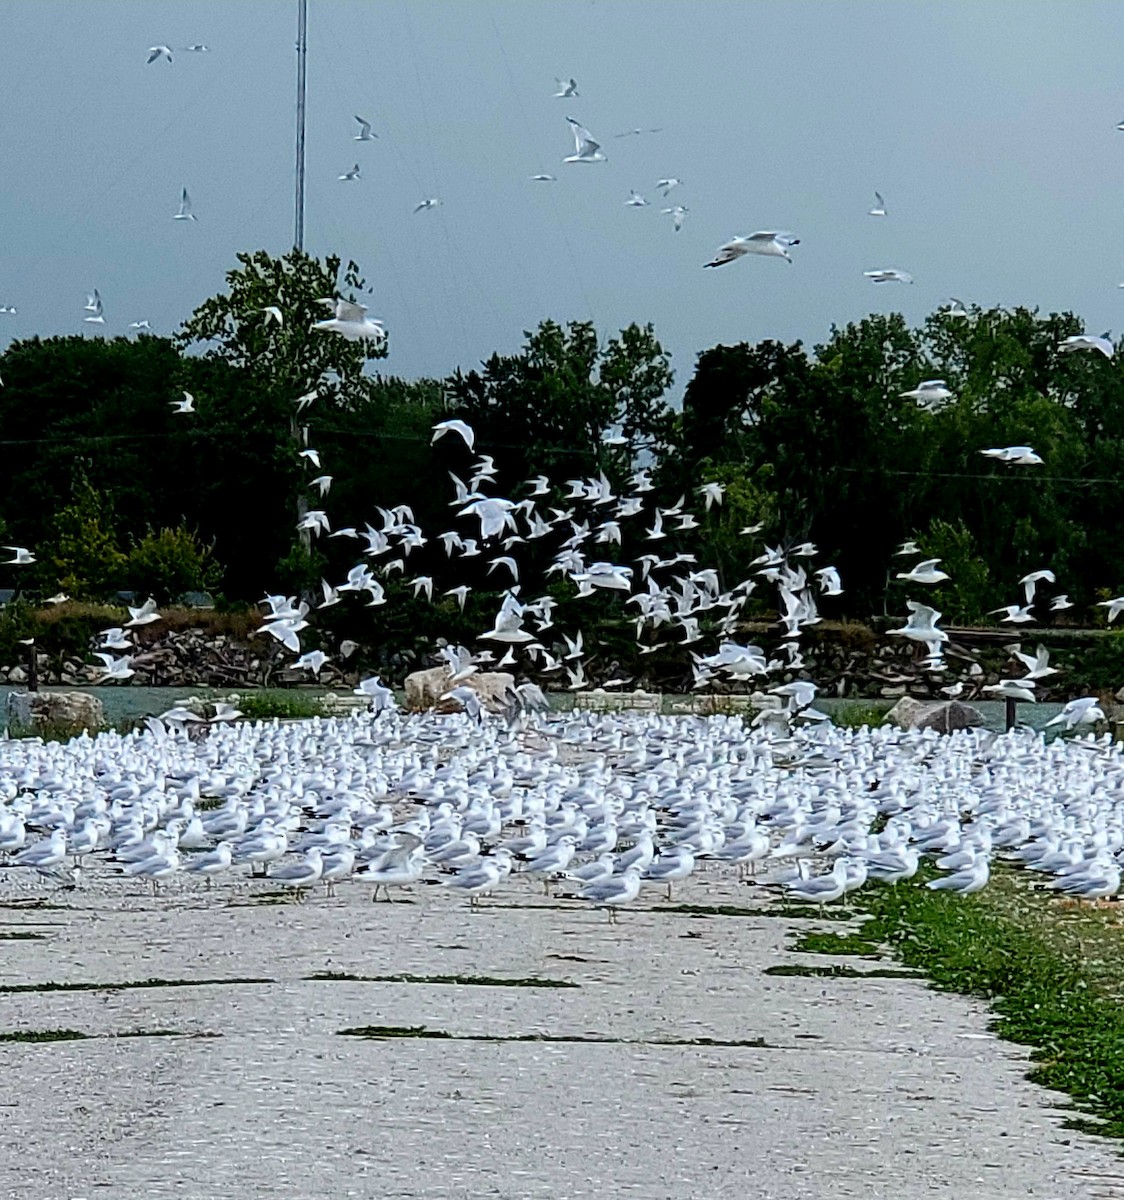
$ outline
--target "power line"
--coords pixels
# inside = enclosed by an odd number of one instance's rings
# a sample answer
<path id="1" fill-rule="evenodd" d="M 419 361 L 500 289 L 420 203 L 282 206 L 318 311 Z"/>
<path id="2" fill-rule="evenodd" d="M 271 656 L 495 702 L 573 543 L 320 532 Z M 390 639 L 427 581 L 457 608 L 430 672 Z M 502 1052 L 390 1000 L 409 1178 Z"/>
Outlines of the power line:
<path id="1" fill-rule="evenodd" d="M 298 28 L 296 48 L 297 56 L 296 143 L 295 220 L 294 248 L 303 251 L 304 239 L 305 176 L 306 61 L 307 57 L 307 0 L 298 0 Z"/>

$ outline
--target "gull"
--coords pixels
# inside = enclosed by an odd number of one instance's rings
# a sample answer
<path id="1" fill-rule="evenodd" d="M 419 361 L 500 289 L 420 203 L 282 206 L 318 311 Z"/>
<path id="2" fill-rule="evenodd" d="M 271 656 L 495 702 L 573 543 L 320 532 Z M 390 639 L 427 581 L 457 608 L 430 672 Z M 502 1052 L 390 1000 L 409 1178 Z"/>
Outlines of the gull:
<path id="1" fill-rule="evenodd" d="M 93 292 L 88 295 L 87 304 L 84 306 L 86 311 L 93 314 L 84 318 L 85 323 L 94 323 L 105 324 L 102 302 L 98 290 L 95 288 Z"/>
<path id="2" fill-rule="evenodd" d="M 310 391 L 305 393 L 294 400 L 298 414 L 304 412 L 319 396 L 319 389 L 315 388 Z"/>
<path id="3" fill-rule="evenodd" d="M 412 587 L 415 598 L 423 592 L 425 593 L 427 601 L 432 602 L 434 582 L 431 576 L 419 576 L 410 581 L 410 586 Z"/>
<path id="4" fill-rule="evenodd" d="M 942 613 L 929 606 L 910 600 L 906 605 L 911 614 L 905 627 L 887 631 L 890 635 L 899 636 L 926 644 L 932 653 L 935 645 L 948 641 L 948 633 L 936 627 Z"/>
<path id="5" fill-rule="evenodd" d="M 148 55 L 147 64 L 150 64 L 159 58 L 165 58 L 169 63 L 173 63 L 173 56 L 171 48 L 165 45 L 160 45 L 149 48 Z"/>
<path id="6" fill-rule="evenodd" d="M 876 284 L 895 282 L 910 284 L 914 282 L 912 276 L 905 272 L 898 269 L 889 268 L 864 271 L 864 277 L 871 279 Z"/>
<path id="7" fill-rule="evenodd" d="M 199 44 L 193 44 L 183 48 L 185 52 L 204 53 L 209 51 L 209 47 L 201 43 Z"/>
<path id="8" fill-rule="evenodd" d="M 1047 722 L 1047 727 L 1062 724 L 1067 732 L 1083 724 L 1092 724 L 1106 719 L 1104 711 L 1099 707 L 1099 703 L 1096 697 L 1082 697 L 1068 702 L 1059 714 Z"/>
<path id="9" fill-rule="evenodd" d="M 100 649 L 128 650 L 133 648 L 133 644 L 128 638 L 122 627 L 113 627 L 99 632 L 102 640 L 99 645 Z"/>
<path id="10" fill-rule="evenodd" d="M 649 202 L 641 195 L 634 190 L 630 189 L 630 195 L 629 199 L 623 202 L 625 206 L 640 207 L 649 205 Z"/>
<path id="11" fill-rule="evenodd" d="M 1012 446 L 1000 448 L 991 448 L 979 451 L 983 456 L 1007 463 L 1026 465 L 1043 465 L 1043 460 L 1030 446 Z"/>
<path id="12" fill-rule="evenodd" d="M 359 124 L 360 129 L 358 134 L 354 135 L 353 140 L 360 141 L 368 141 L 376 139 L 377 135 L 373 134 L 371 123 L 356 114 L 354 118 Z"/>
<path id="13" fill-rule="evenodd" d="M 683 184 L 680 179 L 673 177 L 662 179 L 657 181 L 655 186 L 661 193 L 665 199 L 672 189 Z"/>
<path id="14" fill-rule="evenodd" d="M 1003 623 L 1027 623 L 1035 621 L 1030 612 L 1032 605 L 1020 606 L 1016 604 L 998 608 L 994 610 L 989 610 L 989 615 L 1005 614 L 1001 619 Z"/>
<path id="15" fill-rule="evenodd" d="M 898 393 L 903 398 L 910 398 L 915 400 L 922 406 L 939 403 L 954 398 L 954 394 L 948 388 L 944 379 L 935 379 L 922 381 L 911 390 Z"/>
<path id="16" fill-rule="evenodd" d="M 446 591 L 442 594 L 448 596 L 453 596 L 457 599 L 460 611 L 464 611 L 467 594 L 472 590 L 470 586 L 466 585 L 459 585 Z"/>
<path id="17" fill-rule="evenodd" d="M 941 561 L 938 557 L 920 561 L 908 572 L 896 574 L 896 578 L 908 582 L 926 584 L 935 584 L 950 578 L 948 574 L 938 569 L 937 564 Z"/>
<path id="18" fill-rule="evenodd" d="M 1025 598 L 1027 605 L 1033 604 L 1037 584 L 1043 581 L 1051 583 L 1056 583 L 1056 575 L 1050 569 L 1041 569 L 1030 573 L 1020 579 L 1019 583 L 1023 585 Z"/>
<path id="19" fill-rule="evenodd" d="M 575 153 L 563 159 L 563 163 L 583 163 L 605 162 L 608 158 L 600 151 L 600 144 L 595 141 L 590 133 L 578 122 L 571 117 L 567 117 L 575 138 Z"/>
<path id="20" fill-rule="evenodd" d="M 1049 650 L 1041 644 L 1036 647 L 1035 657 L 1022 653 L 1018 646 L 1012 647 L 1012 655 L 1027 668 L 1028 672 L 1024 679 L 1035 680 L 1045 678 L 1058 673 L 1058 669 L 1049 666 Z"/>
<path id="21" fill-rule="evenodd" d="M 337 333 L 348 341 L 372 340 L 377 343 L 386 341 L 387 333 L 381 321 L 367 317 L 367 308 L 355 302 L 341 299 L 323 301 L 334 308 L 334 316 L 329 319 L 312 323 L 311 330 Z"/>
<path id="22" fill-rule="evenodd" d="M 719 482 L 707 482 L 698 488 L 697 492 L 705 498 L 705 508 L 708 512 L 714 504 L 722 505 L 723 497 L 727 486 Z"/>
<path id="23" fill-rule="evenodd" d="M 266 306 L 259 311 L 265 313 L 267 326 L 271 320 L 276 322 L 280 327 L 284 325 L 282 310 L 276 306 Z"/>
<path id="24" fill-rule="evenodd" d="M 201 875 L 206 879 L 209 888 L 212 876 L 223 873 L 231 868 L 233 847 L 230 841 L 222 841 L 216 845 L 214 849 L 204 854 L 193 855 L 184 862 L 184 869 L 189 872 Z"/>
<path id="25" fill-rule="evenodd" d="M 103 682 L 110 679 L 123 680 L 128 678 L 134 674 L 131 664 L 131 658 L 126 656 L 116 659 L 110 654 L 102 652 L 95 652 L 94 657 L 99 658 L 103 663 L 103 674 L 98 682 Z"/>
<path id="26" fill-rule="evenodd" d="M 148 320 L 140 320 L 142 321 L 133 322 L 127 327 L 138 331 L 145 330 L 151 331 L 151 326 Z"/>
<path id="27" fill-rule="evenodd" d="M 909 556 L 922 553 L 922 551 L 913 540 L 905 540 L 896 552 L 895 550 L 895 556 Z"/>
<path id="28" fill-rule="evenodd" d="M 125 623 L 125 628 L 137 627 L 155 622 L 161 619 L 154 599 L 150 598 L 139 608 L 126 605 L 131 619 Z"/>
<path id="29" fill-rule="evenodd" d="M 340 181 L 359 181 L 361 178 L 360 164 L 356 163 L 351 169 L 342 174 L 336 178 Z"/>
<path id="30" fill-rule="evenodd" d="M 371 708 L 373 712 L 380 712 L 387 709 L 395 709 L 397 705 L 392 689 L 384 686 L 378 676 L 374 676 L 360 681 L 358 685 L 352 692 L 356 695 L 372 700 Z"/>
<path id="31" fill-rule="evenodd" d="M 316 477 L 309 481 L 309 487 L 318 487 L 320 498 L 325 497 L 329 492 L 333 479 L 332 475 L 325 474 Z"/>
<path id="32" fill-rule="evenodd" d="M 1098 350 L 1108 358 L 1112 358 L 1114 354 L 1114 347 L 1107 332 L 1099 337 L 1084 335 L 1075 335 L 1065 338 L 1057 347 L 1059 353 L 1063 353 L 1087 350 Z"/>
<path id="33" fill-rule="evenodd" d="M 191 201 L 186 187 L 181 188 L 181 196 L 179 209 L 172 219 L 179 220 L 187 220 L 194 221 L 197 219 L 193 213 Z"/>
<path id="34" fill-rule="evenodd" d="M 182 400 L 169 401 L 175 414 L 188 413 L 193 413 L 196 411 L 194 407 L 194 397 L 191 393 L 184 391 Z"/>
<path id="35" fill-rule="evenodd" d="M 60 604 L 70 600 L 70 596 L 64 592 L 60 592 L 48 598 L 44 601 L 45 604 L 54 605 Z"/>
<path id="36" fill-rule="evenodd" d="M 510 851 L 502 847 L 496 850 L 491 859 L 480 859 L 449 876 L 438 881 L 444 886 L 450 887 L 469 896 L 470 905 L 475 906 L 480 896 L 492 892 L 506 876 L 510 873 L 513 859 Z"/>
<path id="37" fill-rule="evenodd" d="M 307 670 L 318 676 L 320 671 L 328 660 L 327 656 L 322 651 L 314 650 L 301 655 L 293 664 L 293 670 Z"/>
<path id="38" fill-rule="evenodd" d="M 529 177 L 532 181 L 556 181 L 557 177 L 546 173 L 538 173 L 540 174 L 535 174 Z"/>
<path id="39" fill-rule="evenodd" d="M 877 191 L 874 192 L 875 202 L 875 206 L 868 211 L 868 215 L 879 217 L 883 217 L 887 215 L 884 200 L 881 194 Z"/>
<path id="40" fill-rule="evenodd" d="M 460 436 L 470 451 L 474 449 L 475 432 L 466 422 L 456 419 L 452 419 L 439 422 L 433 426 L 433 435 L 431 439 L 431 445 L 448 432 L 454 432 Z"/>
<path id="41" fill-rule="evenodd" d="M 231 722 L 243 716 L 243 713 L 235 707 L 232 703 L 224 701 L 214 701 L 214 711 L 210 719 L 211 723 L 220 723 Z"/>
<path id="42" fill-rule="evenodd" d="M 294 889 L 300 894 L 320 881 L 323 871 L 322 849 L 318 846 L 314 846 L 307 851 L 305 858 L 302 862 L 269 872 L 268 878 L 286 887 Z"/>
<path id="43" fill-rule="evenodd" d="M 415 206 L 413 210 L 414 213 L 427 210 L 433 209 L 442 204 L 442 201 L 438 198 L 424 199 Z"/>
<path id="44" fill-rule="evenodd" d="M 1124 596 L 1104 601 L 1097 602 L 1097 606 L 1108 608 L 1107 621 L 1110 625 L 1124 608 Z"/>
<path id="45" fill-rule="evenodd" d="M 968 318 L 970 314 L 964 302 L 954 297 L 950 297 L 951 302 L 951 306 L 947 314 L 950 318 Z"/>
<path id="46" fill-rule="evenodd" d="M 673 216 L 673 228 L 675 232 L 680 231 L 683 225 L 685 215 L 689 211 L 685 206 L 677 205 L 672 207 L 661 209 L 661 214 L 668 214 Z"/>
<path id="47" fill-rule="evenodd" d="M 642 868 L 637 865 L 631 865 L 618 875 L 613 875 L 605 880 L 588 884 L 579 891 L 578 898 L 592 902 L 596 906 L 609 908 L 609 923 L 617 923 L 616 909 L 637 899 L 640 893 Z"/>
<path id="48" fill-rule="evenodd" d="M 12 546 L 6 546 L 3 548 L 13 552 L 14 556 L 11 560 L 5 560 L 5 565 L 30 565 L 37 561 L 34 555 L 27 548 Z"/>
<path id="49" fill-rule="evenodd" d="M 783 258 L 791 264 L 792 260 L 788 251 L 790 247 L 799 244 L 799 239 L 789 232 L 757 231 L 745 237 L 736 237 L 719 247 L 712 260 L 703 267 L 719 267 L 747 254 L 779 257 Z"/>
<path id="50" fill-rule="evenodd" d="M 842 594 L 841 580 L 838 570 L 834 567 L 830 566 L 816 571 L 815 575 L 819 582 L 823 595 L 834 596 Z"/>
<path id="51" fill-rule="evenodd" d="M 307 448 L 298 452 L 298 456 L 307 459 L 315 468 L 319 469 L 321 464 L 318 451 L 312 448 Z"/>
<path id="52" fill-rule="evenodd" d="M 980 891 L 988 882 L 990 870 L 987 855 L 980 854 L 972 865 L 953 874 L 929 881 L 925 886 L 930 889 L 951 891 L 959 895 L 968 895 Z"/>
<path id="53" fill-rule="evenodd" d="M 550 482 L 547 476 L 543 475 L 539 475 L 533 479 L 525 481 L 524 485 L 532 488 L 530 495 L 537 496 L 549 494 Z"/>
<path id="54" fill-rule="evenodd" d="M 1052 601 L 1050 611 L 1062 611 L 1074 607 L 1073 602 L 1070 601 L 1067 594 L 1062 594 L 1055 597 Z"/>
<path id="55" fill-rule="evenodd" d="M 556 77 L 556 83 L 560 90 L 554 93 L 555 98 L 575 98 L 579 97 L 576 81 L 572 78 L 568 80 Z"/>

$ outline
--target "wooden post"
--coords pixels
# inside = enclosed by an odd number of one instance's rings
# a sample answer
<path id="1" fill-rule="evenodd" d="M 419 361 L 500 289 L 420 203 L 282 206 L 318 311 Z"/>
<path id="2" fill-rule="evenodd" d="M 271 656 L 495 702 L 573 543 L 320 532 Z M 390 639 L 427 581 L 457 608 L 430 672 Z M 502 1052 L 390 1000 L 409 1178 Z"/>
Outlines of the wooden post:
<path id="1" fill-rule="evenodd" d="M 27 690 L 30 692 L 38 692 L 37 657 L 37 652 L 34 638 L 28 640 Z"/>
<path id="2" fill-rule="evenodd" d="M 1006 717 L 1005 721 L 1006 731 L 1009 732 L 1014 728 L 1017 723 L 1017 700 L 1012 697 L 1006 697 Z"/>

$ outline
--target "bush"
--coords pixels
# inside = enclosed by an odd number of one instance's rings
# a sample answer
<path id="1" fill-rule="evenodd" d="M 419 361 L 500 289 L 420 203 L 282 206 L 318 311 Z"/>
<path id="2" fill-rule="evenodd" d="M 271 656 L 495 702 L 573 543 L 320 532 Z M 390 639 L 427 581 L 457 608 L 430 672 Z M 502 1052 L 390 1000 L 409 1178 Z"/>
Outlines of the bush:
<path id="1" fill-rule="evenodd" d="M 159 605 L 166 605 L 192 591 L 210 591 L 218 588 L 223 571 L 212 557 L 211 548 L 201 545 L 195 534 L 182 527 L 151 531 L 133 546 L 123 564 L 122 574 L 129 587 L 139 595 L 152 596 Z"/>

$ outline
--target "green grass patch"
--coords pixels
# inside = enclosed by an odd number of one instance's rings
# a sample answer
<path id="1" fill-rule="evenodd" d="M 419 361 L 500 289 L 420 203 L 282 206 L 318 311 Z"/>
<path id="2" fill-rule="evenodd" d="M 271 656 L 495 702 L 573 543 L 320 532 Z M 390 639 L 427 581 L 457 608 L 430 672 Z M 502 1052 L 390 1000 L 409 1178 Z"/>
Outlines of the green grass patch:
<path id="1" fill-rule="evenodd" d="M 804 905 L 791 905 L 750 907 L 722 904 L 710 905 L 688 904 L 660 905 L 658 912 L 709 917 L 716 916 L 754 918 L 814 919 L 846 921 L 855 919 L 853 915 L 838 909 L 822 909 L 818 906 Z"/>
<path id="2" fill-rule="evenodd" d="M 841 956 L 881 957 L 881 947 L 867 938 L 865 926 L 862 934 L 844 934 L 808 932 L 798 935 L 793 947 L 795 951 L 817 954 Z"/>
<path id="3" fill-rule="evenodd" d="M 292 719 L 308 719 L 325 714 L 320 697 L 295 690 L 281 690 L 265 689 L 238 693 L 237 707 L 244 717 L 251 720 Z"/>
<path id="4" fill-rule="evenodd" d="M 829 715 L 831 723 L 838 727 L 847 728 L 859 728 L 863 726 L 877 726 L 882 724 L 893 704 L 887 703 L 854 701 L 835 705 Z"/>
<path id="5" fill-rule="evenodd" d="M 90 1035 L 74 1030 L 56 1029 L 54 1030 L 35 1030 L 0 1033 L 0 1042 L 17 1043 L 30 1043 L 35 1044 L 79 1040 L 88 1040 Z"/>
<path id="6" fill-rule="evenodd" d="M 170 980 L 152 978 L 138 981 L 119 983 L 77 982 L 46 982 L 34 984 L 0 984 L 0 993 L 9 995 L 35 993 L 101 991 L 120 991 L 136 989 L 198 987 L 211 986 L 228 986 L 276 983 L 274 979 L 245 977 L 241 978 L 192 980 L 188 979 Z"/>
<path id="7" fill-rule="evenodd" d="M 540 1033 L 499 1035 L 457 1034 L 424 1026 L 366 1026 L 340 1030 L 339 1035 L 376 1039 L 410 1038 L 489 1042 L 520 1042 L 582 1044 L 619 1044 L 665 1046 L 769 1048 L 762 1038 L 734 1040 L 715 1039 L 704 1037 L 685 1039 L 664 1038 L 653 1039 L 584 1035 L 557 1035 Z"/>
<path id="8" fill-rule="evenodd" d="M 43 940 L 46 935 L 30 931 L 18 930 L 0 931 L 0 941 Z"/>
<path id="9" fill-rule="evenodd" d="M 784 977 L 872 978 L 918 978 L 916 972 L 908 970 L 876 967 L 865 970 L 860 970 L 849 965 L 835 964 L 828 966 L 818 966 L 803 964 L 780 964 L 766 968 L 763 973 L 767 976 Z"/>
<path id="10" fill-rule="evenodd" d="M 309 981 L 342 981 L 433 985 L 452 985 L 513 988 L 578 988 L 578 984 L 568 981 L 530 977 L 524 978 L 504 978 L 484 976 L 454 975 L 422 975 L 402 974 L 369 976 L 338 972 L 318 972 L 304 978 Z"/>
<path id="11" fill-rule="evenodd" d="M 870 916 L 862 931 L 863 939 L 890 947 L 902 963 L 925 972 L 934 987 L 980 997 L 989 1002 L 996 1017 L 992 1028 L 1003 1038 L 1032 1048 L 1030 1080 L 1070 1096 L 1078 1110 L 1095 1120 L 1080 1122 L 1080 1127 L 1118 1138 L 1124 1137 L 1124 977 L 1124 930 L 1118 905 L 1106 911 L 1032 894 L 1026 875 L 999 870 L 985 890 L 967 898 L 931 891 L 914 883 L 865 888 L 853 898 Z"/>

